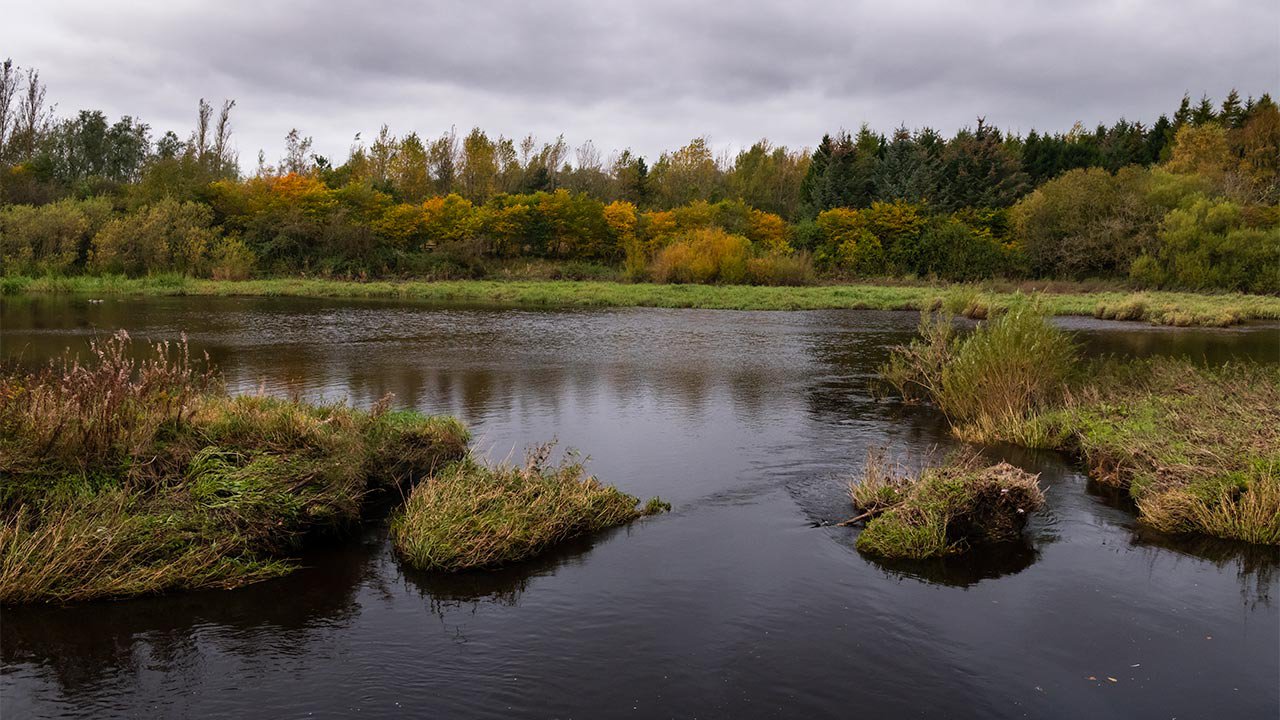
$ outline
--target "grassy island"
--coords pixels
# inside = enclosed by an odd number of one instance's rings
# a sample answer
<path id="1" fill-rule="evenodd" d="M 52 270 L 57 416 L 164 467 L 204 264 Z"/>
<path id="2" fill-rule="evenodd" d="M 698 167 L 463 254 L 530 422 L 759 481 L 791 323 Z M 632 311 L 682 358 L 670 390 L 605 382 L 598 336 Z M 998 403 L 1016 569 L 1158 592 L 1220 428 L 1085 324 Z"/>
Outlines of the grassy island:
<path id="1" fill-rule="evenodd" d="M 315 405 L 260 396 L 229 396 L 206 360 L 191 358 L 185 343 L 155 345 L 139 360 L 126 333 L 93 342 L 87 360 L 67 357 L 33 373 L 6 367 L 0 382 L 0 603 L 66 602 L 206 588 L 230 588 L 285 574 L 296 568 L 298 553 L 312 541 L 341 534 L 358 525 L 371 497 L 398 498 L 416 484 L 408 508 L 397 525 L 397 539 L 423 527 L 468 550 L 445 562 L 423 564 L 454 569 L 527 557 L 564 538 L 637 518 L 634 499 L 580 475 L 580 465 L 565 465 L 553 471 L 481 471 L 468 452 L 468 432 L 457 420 L 389 409 L 387 400 L 364 412 L 342 404 Z M 494 544 L 494 536 L 506 538 L 500 558 L 473 550 Z"/>
<path id="2" fill-rule="evenodd" d="M 391 534 L 394 547 L 404 560 L 418 569 L 447 571 L 504 565 L 531 557 L 563 541 L 624 524 L 643 516 L 668 510 L 670 506 L 655 498 L 639 509 L 637 499 L 588 475 L 578 457 L 572 454 L 557 465 L 548 464 L 551 445 L 531 449 L 522 468 L 509 465 L 487 466 L 470 459 L 454 465 L 414 489 L 403 508 L 392 519 Z"/>
<path id="3" fill-rule="evenodd" d="M 1044 497 L 1035 476 L 1003 463 L 986 467 L 975 455 L 953 456 L 940 465 L 925 468 L 916 475 L 892 466 L 880 450 L 869 453 L 861 477 L 849 487 L 853 504 L 867 523 L 857 541 L 858 550 L 883 557 L 919 559 L 949 555 L 966 551 L 978 545 L 1018 540 L 1030 514 L 1044 505 Z"/>

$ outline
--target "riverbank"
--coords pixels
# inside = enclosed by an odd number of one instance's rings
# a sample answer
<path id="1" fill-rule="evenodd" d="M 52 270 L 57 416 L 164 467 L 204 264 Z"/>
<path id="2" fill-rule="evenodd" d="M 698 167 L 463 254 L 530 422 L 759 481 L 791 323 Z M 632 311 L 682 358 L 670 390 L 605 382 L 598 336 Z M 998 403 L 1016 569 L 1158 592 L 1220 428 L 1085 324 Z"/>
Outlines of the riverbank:
<path id="1" fill-rule="evenodd" d="M 1197 534 L 1263 545 L 1280 545 L 1280 370 L 1270 364 L 1239 362 L 1208 368 L 1185 359 L 1157 358 L 1142 360 L 1103 359 L 1083 362 L 1070 336 L 1050 325 L 1032 309 L 1024 307 L 958 336 L 948 317 L 923 317 L 920 339 L 897 349 L 879 374 L 906 401 L 928 399 L 946 415 L 955 435 L 968 441 L 987 444 L 1003 442 L 1029 447 L 1060 450 L 1081 458 L 1094 481 L 1126 491 L 1136 504 L 1140 523 L 1169 534 Z"/>
<path id="2" fill-rule="evenodd" d="M 1092 290 L 1060 283 L 1012 285 L 998 283 L 933 285 L 893 284 L 846 284 L 791 287 L 652 284 L 603 281 L 542 280 L 520 281 L 353 281 L 293 278 L 234 281 L 201 280 L 176 276 L 128 278 L 118 276 L 8 277 L 0 281 L 4 295 L 69 294 L 96 296 L 267 296 L 337 298 L 395 298 L 438 302 L 549 307 L 643 307 L 760 310 L 864 309 L 883 310 L 946 309 L 955 313 L 979 318 L 1008 307 L 1027 292 L 1036 292 L 1043 310 L 1053 315 L 1086 316 L 1178 326 L 1227 326 L 1248 321 L 1280 319 L 1280 297 L 1233 293 L 1209 294 L 1158 291 Z"/>

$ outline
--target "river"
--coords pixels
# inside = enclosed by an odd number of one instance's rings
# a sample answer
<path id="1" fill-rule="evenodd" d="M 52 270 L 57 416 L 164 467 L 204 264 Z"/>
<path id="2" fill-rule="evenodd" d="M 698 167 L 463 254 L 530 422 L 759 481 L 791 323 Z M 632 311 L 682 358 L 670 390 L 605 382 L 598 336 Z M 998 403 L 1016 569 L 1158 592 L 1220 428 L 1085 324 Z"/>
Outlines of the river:
<path id="1" fill-rule="evenodd" d="M 759 312 L 642 309 L 566 310 L 448 307 L 388 301 L 255 298 L 46 299 L 4 299 L 0 314 L 4 358 L 32 364 L 123 326 L 136 338 L 175 339 L 184 333 L 219 365 L 231 389 L 368 405 L 393 392 L 396 406 L 457 415 L 472 427 L 476 448 L 498 460 L 550 438 L 589 455 L 591 471 L 633 495 L 668 499 L 674 510 L 500 571 L 443 575 L 414 572 L 397 562 L 377 522 L 352 541 L 310 553 L 298 574 L 247 588 L 68 606 L 5 608 L 0 626 L 0 714 L 8 718 L 103 717 L 803 717 L 1274 718 L 1280 715 L 1280 559 L 1274 549 L 1157 536 L 1140 530 L 1124 500 L 1090 484 L 1077 467 L 1058 454 L 992 447 L 986 451 L 1039 473 L 1049 499 L 1021 545 L 930 563 L 881 563 L 855 551 L 856 529 L 829 525 L 851 515 L 846 484 L 869 448 L 883 446 L 913 462 L 956 446 L 936 411 L 873 399 L 869 382 L 891 347 L 913 337 L 915 313 L 859 311 Z M 1180 329 L 1067 318 L 1088 353 L 1188 355 L 1215 364 L 1238 356 L 1280 362 L 1280 328 Z"/>

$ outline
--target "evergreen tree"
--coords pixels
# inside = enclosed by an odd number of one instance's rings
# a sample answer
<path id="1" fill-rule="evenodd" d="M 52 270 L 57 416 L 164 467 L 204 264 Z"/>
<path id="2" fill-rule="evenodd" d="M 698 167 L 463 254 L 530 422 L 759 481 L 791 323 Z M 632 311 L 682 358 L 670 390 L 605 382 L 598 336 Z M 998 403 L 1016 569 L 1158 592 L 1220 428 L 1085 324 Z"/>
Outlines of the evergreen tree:
<path id="1" fill-rule="evenodd" d="M 1223 103 L 1219 115 L 1220 122 L 1226 127 L 1232 129 L 1237 129 L 1243 126 L 1245 118 L 1245 112 L 1241 105 L 1238 92 L 1233 88 L 1229 93 Z"/>
<path id="2" fill-rule="evenodd" d="M 1217 118 L 1212 102 L 1207 95 L 1203 95 L 1200 102 L 1193 111 L 1191 117 L 1192 124 L 1199 126 L 1210 122 L 1214 122 Z"/>
<path id="3" fill-rule="evenodd" d="M 1144 164 L 1153 164 L 1165 161 L 1165 152 L 1171 142 L 1174 127 L 1166 115 L 1162 114 L 1153 125 L 1150 131 L 1146 134 L 1145 143 L 1145 153 L 1143 159 Z"/>

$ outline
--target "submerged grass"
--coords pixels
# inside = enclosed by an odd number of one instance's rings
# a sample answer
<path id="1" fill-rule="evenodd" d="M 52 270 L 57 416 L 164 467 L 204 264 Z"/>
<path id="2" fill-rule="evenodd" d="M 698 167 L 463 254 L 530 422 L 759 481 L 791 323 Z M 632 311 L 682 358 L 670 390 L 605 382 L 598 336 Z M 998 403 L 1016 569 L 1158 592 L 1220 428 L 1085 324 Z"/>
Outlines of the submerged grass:
<path id="1" fill-rule="evenodd" d="M 975 455 L 952 456 L 940 465 L 929 467 L 914 475 L 889 463 L 881 450 L 868 453 L 862 477 L 850 486 L 851 499 L 856 509 L 869 519 L 857 542 L 858 550 L 882 557 L 920 559 L 956 554 L 982 544 L 1014 541 L 1019 538 L 1029 515 L 1043 505 L 1044 497 L 1034 476 L 1005 463 L 987 466 Z"/>
<path id="2" fill-rule="evenodd" d="M 630 306 L 751 310 L 791 310 L 844 308 L 891 310 L 949 309 L 955 313 L 981 319 L 1025 301 L 1024 290 L 1035 292 L 1044 311 L 1053 315 L 1096 316 L 1177 325 L 1223 326 L 1257 319 L 1280 319 L 1280 297 L 1231 293 L 1211 294 L 1153 291 L 1137 293 L 1117 289 L 1097 290 L 1084 286 L 1058 284 L 1015 286 L 999 283 L 938 285 L 902 283 L 839 284 L 793 287 L 725 285 L 677 285 L 565 280 L 503 281 L 481 280 L 427 282 L 421 281 L 390 281 L 366 282 L 296 278 L 231 281 L 198 280 L 175 275 L 142 278 L 91 276 L 29 278 L 12 276 L 0 279 L 0 294 L 11 295 L 49 293 L 105 295 L 302 296 L 307 297 L 397 298 L 445 302 L 547 306 Z"/>
<path id="3" fill-rule="evenodd" d="M 416 487 L 390 524 L 393 546 L 404 560 L 418 569 L 451 571 L 500 566 L 530 557 L 566 540 L 626 523 L 640 517 L 668 510 L 670 506 L 655 498 L 638 510 L 638 500 L 588 475 L 578 457 L 572 454 L 557 465 L 548 465 L 550 444 L 530 450 L 524 466 L 486 466 L 468 457 Z"/>
<path id="4" fill-rule="evenodd" d="M 1144 524 L 1169 533 L 1195 533 L 1262 544 L 1280 544 L 1280 367 L 1253 363 L 1231 363 L 1215 369 L 1176 359 L 1080 361 L 1065 334 L 1045 324 L 1032 332 L 1034 320 L 1012 311 L 965 337 L 955 335 L 947 322 L 928 318 L 922 321 L 922 339 L 896 350 L 881 376 L 907 400 L 928 399 L 944 410 L 957 436 L 976 442 L 1009 442 L 1026 446 L 1059 449 L 1080 455 L 1094 479 L 1129 490 Z"/>
<path id="5" fill-rule="evenodd" d="M 8 367 L 0 378 L 0 555 L 0 603 L 61 602 L 189 589 L 238 586 L 291 571 L 293 557 L 308 537 L 342 530 L 358 521 L 365 496 L 371 491 L 400 485 L 464 456 L 468 434 L 455 420 L 388 411 L 384 402 L 366 413 L 341 404 L 318 406 L 263 397 L 229 397 L 205 363 L 191 360 L 185 346 L 155 346 L 144 360 L 134 359 L 129 338 L 124 333 L 94 343 L 87 362 L 69 358 L 31 374 Z"/>

